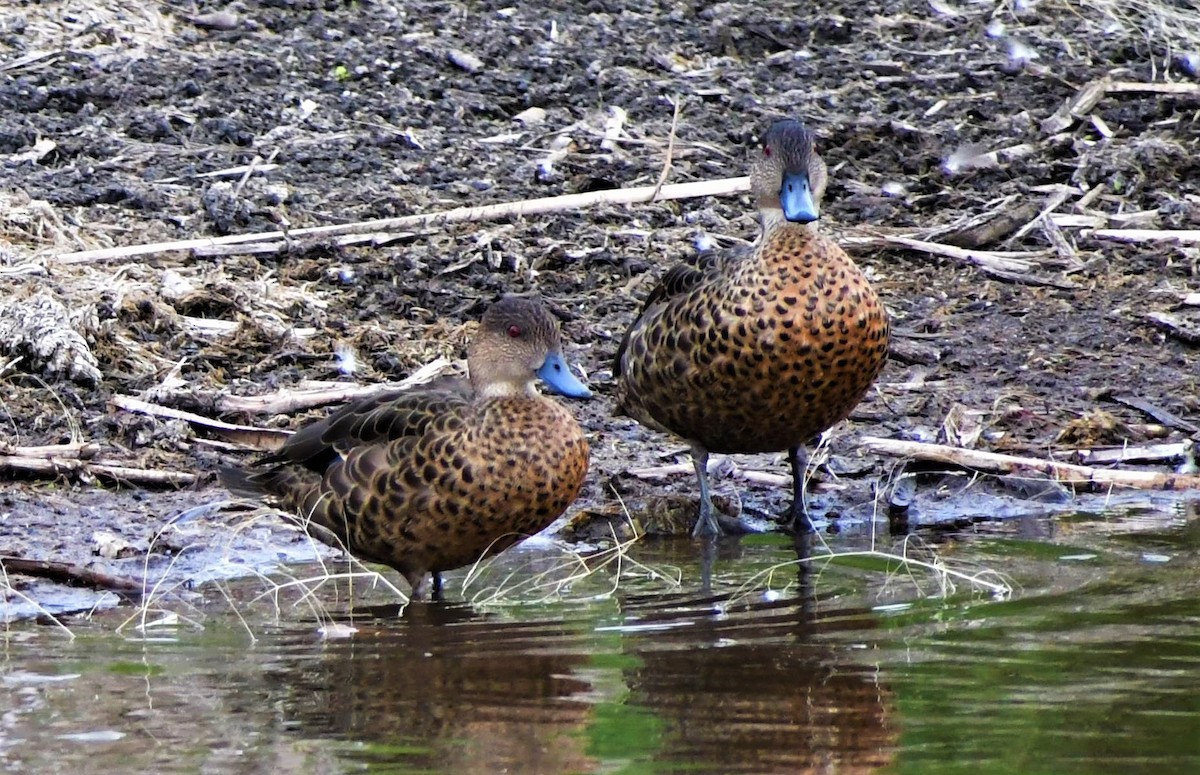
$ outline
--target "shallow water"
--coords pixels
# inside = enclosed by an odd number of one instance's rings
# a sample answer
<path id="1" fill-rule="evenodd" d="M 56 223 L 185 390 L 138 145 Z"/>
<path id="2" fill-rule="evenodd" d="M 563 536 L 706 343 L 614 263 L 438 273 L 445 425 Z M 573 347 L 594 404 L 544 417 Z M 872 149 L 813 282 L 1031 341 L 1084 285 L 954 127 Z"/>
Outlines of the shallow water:
<path id="1" fill-rule="evenodd" d="M 160 624 L 139 631 L 127 608 L 69 622 L 74 641 L 49 625 L 8 626 L 0 698 L 0 766 L 14 771 L 111 772 L 678 772 L 793 772 L 806 770 L 928 772 L 1189 772 L 1200 767 L 1200 551 L 1200 528 L 1193 515 L 1182 509 L 998 525 L 938 538 L 935 555 L 955 570 L 1001 570 L 1017 589 L 1003 600 L 960 580 L 947 598 L 929 597 L 941 583 L 933 574 L 885 573 L 885 562 L 857 559 L 775 567 L 796 557 L 787 538 L 751 537 L 722 543 L 710 595 L 700 594 L 694 544 L 645 542 L 631 549 L 618 576 L 614 565 L 565 587 L 550 601 L 483 603 L 489 587 L 563 566 L 563 559 L 544 548 L 521 552 L 490 568 L 463 593 L 455 573 L 445 605 L 374 605 L 386 595 L 358 590 L 352 618 L 345 592 L 326 585 L 314 600 L 251 601 L 263 590 L 259 580 L 225 584 L 206 593 L 208 604 L 163 601 L 146 619 Z M 321 639 L 317 629 L 337 622 L 358 628 L 350 637 Z M 831 548 L 847 552 L 870 543 L 867 536 L 840 536 Z"/>

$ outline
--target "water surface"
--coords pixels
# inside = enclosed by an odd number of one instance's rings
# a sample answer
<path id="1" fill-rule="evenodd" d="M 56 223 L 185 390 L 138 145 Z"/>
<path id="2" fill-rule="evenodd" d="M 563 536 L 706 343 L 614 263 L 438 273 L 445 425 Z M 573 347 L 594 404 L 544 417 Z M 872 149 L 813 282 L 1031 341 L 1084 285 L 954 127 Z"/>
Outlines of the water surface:
<path id="1" fill-rule="evenodd" d="M 622 563 L 565 586 L 547 601 L 483 603 L 489 584 L 508 583 L 563 562 L 544 548 L 514 554 L 462 591 L 454 574 L 449 603 L 398 608 L 385 595 L 321 588 L 317 600 L 258 600 L 262 581 L 244 581 L 206 589 L 207 605 L 193 601 L 146 614 L 163 624 L 140 631 L 127 621 L 129 608 L 68 621 L 74 641 L 50 625 L 10 625 L 6 633 L 0 705 L 0 766 L 15 771 L 106 772 L 734 772 L 1189 772 L 1200 768 L 1200 534 L 1196 521 L 1182 509 L 993 526 L 939 537 L 934 548 L 913 553 L 965 571 L 1000 570 L 1015 588 L 1005 599 L 960 581 L 942 597 L 931 596 L 946 580 L 859 557 L 798 567 L 788 538 L 752 537 L 722 542 L 710 594 L 700 591 L 696 547 L 689 541 L 639 543 Z M 336 623 L 357 628 L 348 638 L 321 638 L 318 630 Z M 830 545 L 840 552 L 862 547 L 869 536 L 842 536 Z"/>

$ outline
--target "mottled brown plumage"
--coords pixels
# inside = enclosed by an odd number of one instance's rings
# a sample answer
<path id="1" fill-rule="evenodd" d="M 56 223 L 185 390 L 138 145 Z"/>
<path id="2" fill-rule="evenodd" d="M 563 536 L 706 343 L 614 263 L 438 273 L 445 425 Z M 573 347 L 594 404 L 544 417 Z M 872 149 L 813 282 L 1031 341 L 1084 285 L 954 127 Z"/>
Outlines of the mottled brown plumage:
<path id="1" fill-rule="evenodd" d="M 800 527 L 805 442 L 846 417 L 864 395 L 885 362 L 888 345 L 888 314 L 858 267 L 834 241 L 816 232 L 815 223 L 826 180 L 826 168 L 813 148 L 812 135 L 797 121 L 775 123 L 763 138 L 763 148 L 751 171 L 751 187 L 757 198 L 762 224 L 760 238 L 751 252 L 710 256 L 699 267 L 677 266 L 668 271 L 621 342 L 613 369 L 618 381 L 618 410 L 653 428 L 683 436 L 691 445 L 701 491 L 701 516 L 694 531 L 698 535 L 716 533 L 705 468 L 708 452 L 737 453 L 789 451 L 794 477 L 793 527 Z"/>
<path id="2" fill-rule="evenodd" d="M 434 573 L 435 593 L 441 585 L 439 573 L 475 562 L 543 529 L 566 509 L 581 489 L 588 464 L 588 443 L 571 413 L 557 401 L 539 394 L 534 381 L 539 376 L 561 393 L 582 398 L 591 394 L 564 366 L 557 323 L 542 304 L 510 295 L 493 305 L 485 314 L 467 354 L 471 386 L 444 385 L 420 391 L 385 394 L 348 405 L 298 431 L 278 451 L 257 462 L 250 470 L 223 470 L 225 485 L 237 493 L 272 496 L 309 523 L 311 533 L 368 561 L 390 565 L 407 578 L 417 598 L 425 593 L 425 574 Z"/>

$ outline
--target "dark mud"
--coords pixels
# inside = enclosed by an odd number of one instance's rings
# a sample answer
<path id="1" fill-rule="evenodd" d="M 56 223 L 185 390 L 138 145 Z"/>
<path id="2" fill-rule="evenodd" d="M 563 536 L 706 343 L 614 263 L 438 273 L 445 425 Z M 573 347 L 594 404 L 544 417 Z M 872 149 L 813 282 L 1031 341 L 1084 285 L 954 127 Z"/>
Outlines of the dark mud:
<path id="1" fill-rule="evenodd" d="M 629 468 L 686 460 L 679 442 L 610 416 L 611 358 L 621 334 L 654 281 L 672 262 L 693 257 L 702 236 L 722 246 L 753 238 L 755 220 L 746 196 L 620 206 L 418 231 L 377 246 L 340 246 L 331 240 L 294 240 L 275 253 L 213 255 L 162 253 L 114 262 L 64 263 L 56 257 L 80 249 L 340 223 L 656 182 L 663 167 L 674 108 L 682 104 L 669 180 L 680 182 L 744 175 L 748 143 L 772 117 L 797 116 L 813 125 L 832 174 L 822 222 L 849 245 L 892 312 L 897 351 L 866 402 L 832 436 L 830 474 L 813 501 L 820 521 L 870 517 L 876 484 L 894 476 L 894 463 L 857 450 L 859 434 L 936 441 L 951 410 L 977 430 L 976 447 L 1046 457 L 1079 447 L 1187 440 L 1200 424 L 1197 349 L 1146 316 L 1158 311 L 1195 324 L 1196 308 L 1180 305 L 1197 286 L 1197 248 L 1157 242 L 1121 243 L 1072 224 L 1029 223 L 1046 207 L 1102 227 L 1200 229 L 1200 95 L 1121 91 L 1059 126 L 1047 121 L 1096 78 L 1195 85 L 1186 27 L 1059 2 L 1016 4 L 671 2 L 243 2 L 23 3 L 0 10 L 0 240 L 5 311 L 40 293 L 58 302 L 95 359 L 95 370 L 49 365 L 28 344 L 5 342 L 0 413 L 11 445 L 96 442 L 103 460 L 138 467 L 200 473 L 202 484 L 178 494 L 96 485 L 78 477 L 6 477 L 0 551 L 86 562 L 95 529 L 126 534 L 142 548 L 173 513 L 223 497 L 210 476 L 219 462 L 243 455 L 182 422 L 115 410 L 113 396 L 139 396 L 213 416 L 215 391 L 258 395 L 312 380 L 378 381 L 403 378 L 436 356 L 460 358 L 473 321 L 500 292 L 538 291 L 561 313 L 570 353 L 601 396 L 576 410 L 592 441 L 594 467 L 579 509 L 609 515 L 663 511 L 654 496 L 693 490 L 689 474 L 649 482 L 627 475 Z M 896 232 L 975 248 L 1035 253 L 1027 272 L 988 272 L 966 261 L 853 239 Z M 726 479 L 718 489 L 756 514 L 780 512 L 788 501 L 784 491 Z M 228 421 L 291 428 L 301 416 L 229 415 Z M 961 226 L 989 212 L 1014 224 L 981 236 Z M 782 459 L 739 459 L 743 467 L 785 473 Z M 989 501 L 973 511 L 969 500 L 951 516 L 1000 517 Z M 616 143 L 603 141 L 615 108 L 627 115 Z M 210 519 L 214 544 L 228 520 Z M 246 164 L 253 172 L 207 176 Z"/>

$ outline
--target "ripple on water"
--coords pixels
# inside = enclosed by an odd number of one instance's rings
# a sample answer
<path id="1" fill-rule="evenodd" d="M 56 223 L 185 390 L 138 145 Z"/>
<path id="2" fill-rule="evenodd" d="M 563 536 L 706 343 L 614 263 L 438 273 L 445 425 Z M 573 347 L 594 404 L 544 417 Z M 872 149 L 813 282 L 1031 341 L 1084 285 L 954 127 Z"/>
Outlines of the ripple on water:
<path id="1" fill-rule="evenodd" d="M 113 637 L 111 622 L 72 622 L 79 638 L 70 644 L 44 628 L 17 628 L 8 637 L 0 763 L 25 771 L 346 771 L 364 767 L 441 772 L 739 771 L 870 770 L 885 766 L 924 773 L 969 767 L 989 772 L 1133 770 L 1152 762 L 1171 771 L 1189 771 L 1196 758 L 1194 687 L 1200 678 L 1198 538 L 1179 533 L 1084 535 L 1076 524 L 1069 536 L 1035 541 L 1006 533 L 960 537 L 937 548 L 948 562 L 1005 569 L 1019 590 L 1007 601 L 964 592 L 945 600 L 919 596 L 901 576 L 832 565 L 810 574 L 788 564 L 788 545 L 741 540 L 720 545 L 712 595 L 698 592 L 695 544 L 645 545 L 633 559 L 665 572 L 632 574 L 613 589 L 611 576 L 572 583 L 572 597 L 526 604 L 357 605 L 351 613 L 330 588 L 321 591 L 325 614 L 305 617 L 309 607 L 266 609 L 241 610 L 257 639 L 251 643 L 241 620 L 215 611 L 180 611 L 164 628 L 170 643 Z M 214 599 L 250 600 L 259 592 L 236 582 Z M 1169 545 L 1172 563 L 1145 563 L 1142 554 Z M 323 638 L 321 628 L 354 628 L 349 638 Z M 1062 556 L 1095 554 L 1089 562 L 1064 561 Z M 188 624 L 207 615 L 203 630 Z"/>

